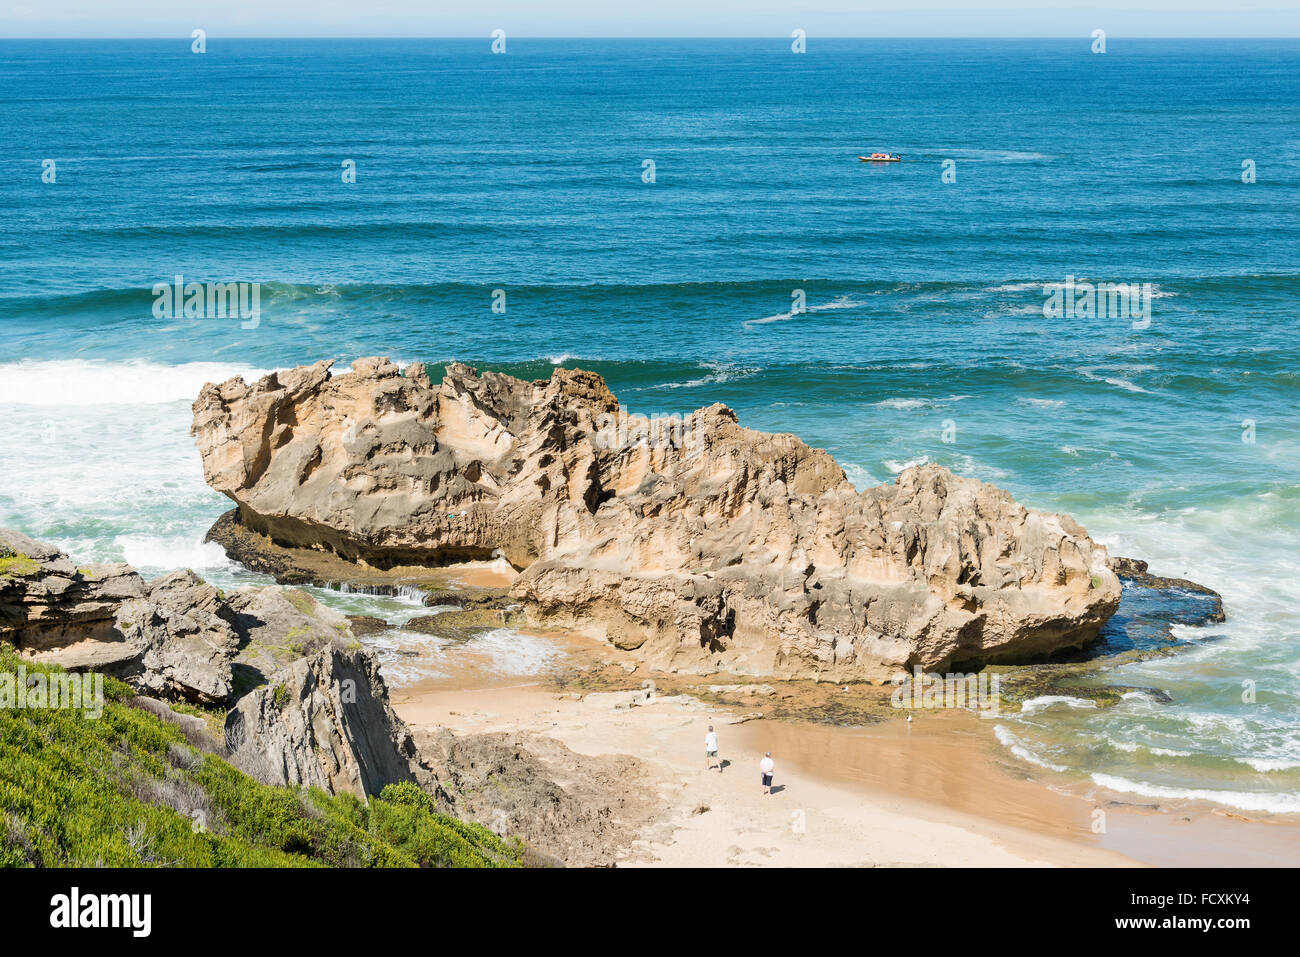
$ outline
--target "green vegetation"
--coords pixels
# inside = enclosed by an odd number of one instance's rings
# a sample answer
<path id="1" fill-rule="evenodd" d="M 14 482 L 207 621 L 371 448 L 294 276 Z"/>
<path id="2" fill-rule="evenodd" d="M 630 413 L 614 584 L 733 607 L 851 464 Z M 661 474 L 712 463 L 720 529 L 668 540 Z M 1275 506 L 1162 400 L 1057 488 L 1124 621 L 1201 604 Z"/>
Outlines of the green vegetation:
<path id="1" fill-rule="evenodd" d="M 309 654 L 309 649 L 305 642 L 300 640 L 305 636 L 313 636 L 313 630 L 303 626 L 294 626 L 289 629 L 285 636 L 286 641 L 282 647 L 288 652 L 291 658 L 299 658 Z"/>
<path id="2" fill-rule="evenodd" d="M 22 553 L 11 553 L 0 556 L 0 576 L 14 576 L 23 577 L 38 574 L 40 566 L 37 561 Z"/>
<path id="3" fill-rule="evenodd" d="M 432 798 L 413 784 L 391 785 L 368 803 L 350 795 L 330 796 L 321 791 L 261 785 L 220 758 L 194 747 L 178 727 L 128 703 L 134 692 L 123 683 L 106 678 L 104 716 L 89 721 L 79 709 L 0 709 L 0 866 L 433 866 L 478 867 L 519 866 L 524 849 L 516 842 L 502 840 L 486 828 L 437 813 Z M 60 670 L 21 660 L 9 645 L 0 644 L 0 673 L 14 673 L 21 663 L 29 673 Z"/>
<path id="4" fill-rule="evenodd" d="M 311 595 L 304 591 L 297 589 L 284 589 L 283 595 L 297 611 L 307 616 L 314 616 L 317 612 L 317 602 Z"/>

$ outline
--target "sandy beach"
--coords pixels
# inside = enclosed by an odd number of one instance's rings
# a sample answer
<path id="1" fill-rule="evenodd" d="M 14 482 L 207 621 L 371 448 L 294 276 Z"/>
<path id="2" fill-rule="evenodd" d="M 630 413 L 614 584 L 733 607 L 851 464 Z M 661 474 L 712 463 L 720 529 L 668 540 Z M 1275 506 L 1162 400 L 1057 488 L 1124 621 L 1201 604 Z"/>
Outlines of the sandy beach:
<path id="1" fill-rule="evenodd" d="M 1286 866 L 1300 854 L 1300 827 L 1288 820 L 1259 820 L 1207 806 L 1162 807 L 1100 792 L 1080 793 L 1036 776 L 1000 751 L 988 728 L 972 715 L 927 714 L 912 723 L 898 720 L 866 728 L 841 728 L 796 721 L 748 719 L 746 712 L 714 706 L 685 695 L 671 695 L 629 708 L 634 692 L 556 693 L 540 682 L 461 689 L 444 687 L 401 689 L 392 695 L 397 712 L 418 732 L 444 727 L 456 734 L 509 733 L 524 741 L 547 739 L 583 756 L 638 758 L 638 773 L 618 775 L 624 794 L 646 819 L 635 823 L 642 836 L 617 852 L 618 866 L 1205 866 Z M 718 733 L 724 770 L 704 770 L 704 734 L 711 723 Z M 763 796 L 757 766 L 768 749 L 777 763 L 773 794 Z M 1104 832 L 1093 833 L 1094 813 L 1104 811 Z M 550 766 L 563 784 L 564 764 Z"/>
<path id="2" fill-rule="evenodd" d="M 615 797 L 627 815 L 627 831 L 638 835 L 615 852 L 617 866 L 904 866 L 981 867 L 1287 866 L 1300 857 L 1300 821 L 1240 814 L 1199 802 L 1163 804 L 1074 784 L 1020 762 L 997 743 L 992 722 L 966 710 L 915 711 L 912 722 L 896 716 L 857 727 L 759 715 L 781 697 L 811 715 L 836 687 L 754 678 L 777 694 L 732 696 L 735 705 L 680 692 L 683 686 L 706 694 L 711 682 L 744 686 L 742 678 L 720 675 L 708 679 L 628 670 L 626 656 L 606 644 L 567 632 L 539 631 L 558 650 L 554 665 L 534 680 L 501 674 L 498 663 L 467 643 L 439 664 L 447 676 L 392 690 L 393 706 L 418 736 L 446 729 L 457 735 L 506 734 L 549 755 L 547 769 L 559 783 L 592 775 L 592 767 L 564 761 L 563 751 L 607 761 L 631 757 L 636 767 L 610 765 Z M 500 563 L 473 563 L 444 570 L 449 584 L 499 588 L 512 577 Z M 717 730 L 724 770 L 705 770 L 704 736 L 710 724 Z M 768 750 L 777 764 L 772 795 L 762 794 L 758 763 Z M 879 702 L 888 692 L 868 687 L 843 689 L 847 696 Z M 601 674 L 593 692 L 574 686 L 573 674 Z M 605 690 L 610 672 L 619 675 L 620 690 Z M 649 682 L 658 692 L 650 696 L 642 689 Z"/>
<path id="3" fill-rule="evenodd" d="M 753 721 L 686 696 L 667 696 L 637 707 L 625 707 L 629 693 L 594 693 L 580 700 L 533 685 L 465 690 L 418 690 L 393 695 L 397 712 L 417 730 L 442 725 L 455 733 L 516 732 L 553 739 L 584 756 L 630 754 L 645 763 L 638 780 L 626 781 L 628 789 L 659 799 L 654 836 L 637 840 L 619 855 L 620 866 L 1051 866 L 1121 866 L 1135 863 L 1089 834 L 1087 807 L 1033 784 L 999 779 L 996 769 L 976 770 L 989 759 L 982 752 L 960 757 L 971 736 L 898 725 L 871 737 L 839 729 L 783 722 Z M 872 785 L 836 755 L 851 747 L 860 760 L 887 762 L 902 778 L 894 792 Z M 724 770 L 705 770 L 703 740 L 710 723 L 718 731 Z M 763 795 L 757 768 L 765 750 L 772 750 L 777 766 L 772 795 Z M 905 793 L 916 778 L 937 801 L 925 801 Z M 1001 808 L 996 818 L 977 816 L 964 808 L 981 804 Z"/>

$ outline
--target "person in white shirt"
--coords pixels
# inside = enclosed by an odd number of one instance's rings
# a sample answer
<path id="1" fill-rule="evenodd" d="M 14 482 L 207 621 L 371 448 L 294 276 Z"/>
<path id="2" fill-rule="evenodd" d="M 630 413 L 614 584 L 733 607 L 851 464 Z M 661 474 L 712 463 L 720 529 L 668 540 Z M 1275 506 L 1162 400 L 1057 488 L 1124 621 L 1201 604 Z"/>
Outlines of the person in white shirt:
<path id="1" fill-rule="evenodd" d="M 766 752 L 764 757 L 760 763 L 761 778 L 764 794 L 769 795 L 771 791 L 774 769 L 774 762 L 771 756 L 771 752 Z"/>
<path id="2" fill-rule="evenodd" d="M 719 751 L 717 736 L 712 725 L 709 725 L 705 740 L 706 750 L 706 770 L 711 769 L 713 762 L 717 760 L 719 772 L 722 773 L 722 764 L 718 756 L 718 749 Z"/>

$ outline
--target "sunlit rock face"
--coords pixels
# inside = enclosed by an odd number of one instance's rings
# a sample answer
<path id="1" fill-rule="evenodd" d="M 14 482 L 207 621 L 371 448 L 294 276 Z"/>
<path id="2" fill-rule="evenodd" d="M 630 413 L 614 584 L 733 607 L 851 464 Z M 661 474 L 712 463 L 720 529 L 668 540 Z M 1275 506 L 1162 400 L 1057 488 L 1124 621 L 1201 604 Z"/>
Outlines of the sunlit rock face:
<path id="1" fill-rule="evenodd" d="M 338 376 L 327 361 L 274 374 L 250 385 L 239 378 L 204 388 L 194 406 L 194 427 L 208 483 L 239 504 L 239 521 L 282 545 L 325 549 L 364 566 L 433 564 L 503 555 L 520 572 L 512 590 L 534 624 L 572 628 L 607 640 L 655 667 L 850 680 L 883 680 L 917 664 L 931 670 L 955 663 L 1026 659 L 1090 641 L 1119 604 L 1120 588 L 1103 548 L 1069 517 L 1026 509 L 1000 488 L 931 465 L 906 469 L 893 484 L 857 492 L 832 457 L 793 436 L 746 430 L 726 406 L 715 405 L 668 424 L 625 417 L 600 375 L 557 368 L 549 380 L 526 381 L 453 363 L 437 384 L 420 363 L 402 370 L 386 359 L 368 357 Z"/>

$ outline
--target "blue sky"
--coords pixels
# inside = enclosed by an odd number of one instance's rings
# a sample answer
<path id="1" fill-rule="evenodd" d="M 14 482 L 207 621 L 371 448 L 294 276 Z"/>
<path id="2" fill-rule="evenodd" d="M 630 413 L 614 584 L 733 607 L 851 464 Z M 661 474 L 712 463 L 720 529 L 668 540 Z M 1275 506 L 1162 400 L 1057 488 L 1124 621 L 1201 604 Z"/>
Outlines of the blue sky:
<path id="1" fill-rule="evenodd" d="M 198 26 L 212 36 L 488 36 L 494 28 L 505 29 L 508 36 L 788 36 L 793 28 L 805 29 L 809 37 L 932 36 L 1088 36 L 1094 28 L 1104 29 L 1109 37 L 1300 37 L 1300 0 L 1136 0 L 1132 3 L 1088 3 L 1075 0 L 810 0 L 548 0 L 231 0 L 0 0 L 0 37 L 186 37 Z"/>

